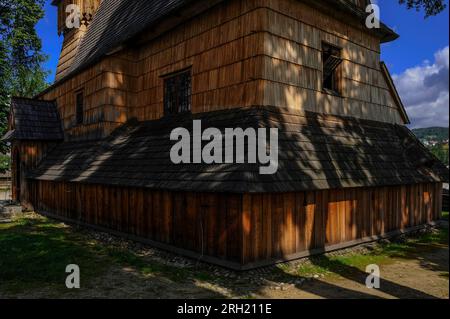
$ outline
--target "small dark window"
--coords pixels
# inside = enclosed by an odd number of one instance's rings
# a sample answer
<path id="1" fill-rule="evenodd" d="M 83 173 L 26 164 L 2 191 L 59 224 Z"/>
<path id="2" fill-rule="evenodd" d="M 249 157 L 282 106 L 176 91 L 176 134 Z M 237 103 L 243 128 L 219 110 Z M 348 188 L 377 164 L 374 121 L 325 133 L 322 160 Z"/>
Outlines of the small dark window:
<path id="1" fill-rule="evenodd" d="M 191 99 L 192 91 L 191 76 L 191 72 L 192 71 L 188 70 L 169 76 L 164 79 L 164 111 L 165 115 L 172 114 L 182 113 L 191 111 Z"/>
<path id="2" fill-rule="evenodd" d="M 341 53 L 341 49 L 326 43 L 322 43 L 322 52 L 323 74 L 323 88 L 325 92 L 336 94 L 340 93 L 339 85 L 340 77 L 339 71 L 339 67 L 342 62 Z"/>
<path id="3" fill-rule="evenodd" d="M 76 94 L 76 124 L 83 124 L 84 118 L 84 96 L 82 91 L 81 91 L 77 93 Z"/>

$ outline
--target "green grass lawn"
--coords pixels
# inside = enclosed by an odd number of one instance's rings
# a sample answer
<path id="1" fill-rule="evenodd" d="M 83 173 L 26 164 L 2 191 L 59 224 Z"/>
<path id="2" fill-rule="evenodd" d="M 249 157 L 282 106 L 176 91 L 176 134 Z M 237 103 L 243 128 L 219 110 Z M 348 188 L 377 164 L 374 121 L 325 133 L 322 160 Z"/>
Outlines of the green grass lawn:
<path id="1" fill-rule="evenodd" d="M 82 282 L 88 282 L 92 279 L 101 278 L 112 267 L 130 267 L 142 278 L 149 276 L 164 278 L 173 282 L 184 283 L 189 278 L 208 283 L 217 282 L 228 284 L 230 280 L 214 274 L 205 266 L 182 268 L 168 265 L 160 260 L 141 255 L 128 248 L 95 240 L 84 231 L 34 214 L 31 214 L 9 223 L 0 223 L 0 295 L 14 296 L 35 289 L 44 289 L 59 297 L 69 292 L 65 285 L 66 274 L 65 269 L 68 264 L 78 264 L 82 272 Z M 298 266 L 294 270 L 289 269 L 289 264 L 283 264 L 276 267 L 266 276 L 275 278 L 279 276 L 300 277 L 321 274 L 325 275 L 340 274 L 351 269 L 363 269 L 369 264 L 381 264 L 391 262 L 393 257 L 405 258 L 414 254 L 419 254 L 421 250 L 440 247 L 448 244 L 448 229 L 442 229 L 438 232 L 425 234 L 400 243 L 377 244 L 371 253 L 351 253 L 335 256 L 319 256 L 311 258 L 311 262 Z"/>
<path id="2" fill-rule="evenodd" d="M 190 276 L 194 278 L 206 279 L 209 275 L 202 271 L 189 270 L 165 265 L 138 255 L 129 249 L 110 245 L 91 239 L 84 233 L 61 223 L 34 214 L 8 223 L 0 224 L 0 292 L 18 293 L 37 288 L 44 288 L 57 292 L 67 292 L 65 285 L 66 274 L 65 269 L 68 264 L 77 264 L 82 271 L 82 281 L 87 282 L 104 274 L 111 266 L 130 267 L 142 276 L 152 275 L 165 277 L 173 281 L 181 281 Z"/>
<path id="3" fill-rule="evenodd" d="M 56 223 L 45 218 L 24 218 L 11 223 L 0 224 L 0 280 L 2 284 L 2 289 L 13 292 L 19 292 L 25 289 L 31 289 L 44 286 L 51 288 L 63 287 L 67 275 L 64 270 L 68 264 L 78 264 L 83 270 L 83 276 L 88 279 L 99 275 L 107 268 L 107 261 L 104 257 L 105 251 L 99 246 L 91 243 L 62 224 Z"/>
<path id="4" fill-rule="evenodd" d="M 444 247 L 448 245 L 448 228 L 443 228 L 436 232 L 423 234 L 417 237 L 408 238 L 405 242 L 392 242 L 376 245 L 372 251 L 367 253 L 350 253 L 337 256 L 323 256 L 325 255 L 314 256 L 310 258 L 311 261 L 299 266 L 295 270 L 297 275 L 302 276 L 311 276 L 311 274 L 322 275 L 338 275 L 353 269 L 356 271 L 365 271 L 366 266 L 372 264 L 382 265 L 391 263 L 395 260 L 392 258 L 409 258 L 419 254 L 425 250 L 430 250 Z M 280 267 L 284 267 L 282 264 Z"/>

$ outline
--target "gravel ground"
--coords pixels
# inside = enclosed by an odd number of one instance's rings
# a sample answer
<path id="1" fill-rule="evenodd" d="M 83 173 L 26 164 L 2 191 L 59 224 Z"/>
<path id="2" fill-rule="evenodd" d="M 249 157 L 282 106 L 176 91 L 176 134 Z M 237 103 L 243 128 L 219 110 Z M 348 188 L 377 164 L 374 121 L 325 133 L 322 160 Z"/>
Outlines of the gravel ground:
<path id="1" fill-rule="evenodd" d="M 341 265 L 342 269 L 334 273 L 311 273 L 300 276 L 295 271 L 302 266 L 314 266 L 314 260 L 307 258 L 279 265 L 243 272 L 235 272 L 190 259 L 185 258 L 144 245 L 107 234 L 86 229 L 73 228 L 75 232 L 79 233 L 89 242 L 130 252 L 146 263 L 162 265 L 164 271 L 146 272 L 136 266 L 113 263 L 104 274 L 81 284 L 82 288 L 78 290 L 65 290 L 43 287 L 12 294 L 0 291 L 0 298 L 156 298 L 188 299 L 205 298 L 287 298 L 291 299 L 304 298 L 449 298 L 448 265 L 449 254 L 448 243 L 424 247 L 403 257 L 390 258 L 389 262 L 381 264 L 381 289 L 368 289 L 365 285 L 366 273 L 356 267 Z M 326 254 L 326 259 L 337 256 L 364 255 L 374 251 L 380 243 L 375 243 Z M 404 242 L 420 234 L 397 238 L 397 242 Z M 171 273 L 183 273 L 183 278 L 174 279 Z M 427 229 L 432 232 L 437 230 Z"/>

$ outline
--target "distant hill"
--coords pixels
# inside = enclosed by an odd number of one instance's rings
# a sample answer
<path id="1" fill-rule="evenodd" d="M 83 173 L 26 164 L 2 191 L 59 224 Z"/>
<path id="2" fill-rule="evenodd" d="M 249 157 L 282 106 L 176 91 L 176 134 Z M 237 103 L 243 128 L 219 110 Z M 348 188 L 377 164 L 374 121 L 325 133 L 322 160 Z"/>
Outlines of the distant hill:
<path id="1" fill-rule="evenodd" d="M 412 129 L 413 133 L 417 136 L 417 138 L 423 141 L 429 141 L 434 140 L 439 143 L 441 143 L 449 138 L 449 128 L 441 127 L 429 127 L 431 128 L 426 128 Z"/>
<path id="2" fill-rule="evenodd" d="M 449 147 L 448 143 L 449 133 L 448 128 L 440 127 L 432 127 L 430 128 L 424 128 L 416 129 L 412 130 L 417 137 L 429 150 L 447 166 L 449 165 Z"/>

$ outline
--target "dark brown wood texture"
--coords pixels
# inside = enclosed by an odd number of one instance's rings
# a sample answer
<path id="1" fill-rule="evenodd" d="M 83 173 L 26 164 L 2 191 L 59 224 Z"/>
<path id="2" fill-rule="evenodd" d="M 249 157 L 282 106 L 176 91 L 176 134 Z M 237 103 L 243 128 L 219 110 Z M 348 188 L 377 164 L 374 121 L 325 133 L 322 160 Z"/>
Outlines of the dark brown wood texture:
<path id="1" fill-rule="evenodd" d="M 134 117 L 140 120 L 159 119 L 163 114 L 163 76 L 192 66 L 192 112 L 195 113 L 255 105 L 267 105 L 328 114 L 344 115 L 395 123 L 403 123 L 398 107 L 380 71 L 380 39 L 364 30 L 361 26 L 357 27 L 338 14 L 332 17 L 302 2 L 293 0 L 234 0 L 221 3 L 155 38 L 148 39 L 148 35 L 159 29 L 157 25 L 132 42 L 136 45 L 117 50 L 82 72 L 61 82 L 41 97 L 50 100 L 56 99 L 68 139 L 94 139 L 106 136 L 115 128 Z M 342 98 L 323 93 L 321 80 L 322 76 L 321 49 L 322 40 L 342 48 Z M 65 71 L 71 63 L 84 31 L 80 29 L 77 33 L 67 33 L 58 68 Z M 86 105 L 84 125 L 75 125 L 75 92 L 84 88 Z"/>
<path id="2" fill-rule="evenodd" d="M 396 187 L 360 188 L 293 193 L 267 194 L 229 194 L 155 191 L 141 188 L 108 187 L 99 185 L 34 181 L 30 185 L 36 211 L 51 213 L 65 219 L 89 224 L 155 241 L 172 246 L 244 265 L 269 260 L 291 259 L 296 254 L 379 235 L 424 224 L 440 218 L 442 185 L 438 183 Z"/>
<path id="3" fill-rule="evenodd" d="M 441 214 L 441 199 L 442 189 L 441 184 L 419 184 L 410 186 L 369 188 L 355 188 L 296 193 L 256 195 L 244 195 L 243 200 L 243 249 L 242 260 L 243 264 L 253 263 L 266 259 L 287 259 L 301 252 L 324 249 L 324 248 L 369 237 L 376 236 L 425 224 L 439 219 Z"/>
<path id="4" fill-rule="evenodd" d="M 171 27 L 161 34 L 154 34 L 165 22 L 154 26 L 126 45 L 111 52 L 93 65 L 62 81 L 41 95 L 41 99 L 56 100 L 67 140 L 101 139 L 131 118 L 141 121 L 160 119 L 163 115 L 163 92 L 164 76 L 188 68 L 192 69 L 192 113 L 198 113 L 251 106 L 268 106 L 375 120 L 379 122 L 404 123 L 399 107 L 380 69 L 380 38 L 364 29 L 360 23 L 338 12 L 330 14 L 302 1 L 288 0 L 233 0 L 220 3 L 192 19 Z M 247 194 L 199 193 L 158 191 L 132 187 L 43 181 L 29 181 L 30 198 L 36 210 L 51 213 L 60 217 L 105 228 L 245 265 L 264 260 L 284 259 L 294 255 L 418 225 L 437 219 L 440 213 L 441 184 L 437 183 L 405 186 L 312 191 L 292 193 Z M 322 93 L 322 74 L 321 47 L 323 41 L 342 48 L 342 63 L 341 67 L 342 97 Z M 66 33 L 57 74 L 69 69 L 85 29 Z M 39 160 L 46 149 L 22 142 L 19 152 L 26 163 L 33 163 Z M 76 124 L 76 91 L 84 90 L 84 124 Z M 59 24 L 63 23 L 64 16 L 60 11 Z M 336 138 L 335 134 L 329 133 L 330 138 Z M 36 164 L 26 164 L 27 169 Z"/>
<path id="5" fill-rule="evenodd" d="M 185 192 L 181 193 L 162 191 L 155 191 L 139 188 L 107 187 L 108 186 L 68 183 L 59 183 L 36 181 L 31 183 L 35 200 L 35 207 L 37 211 L 53 213 L 62 218 L 85 223 L 152 240 L 176 247 L 182 248 L 202 254 L 239 262 L 240 258 L 241 234 L 239 222 L 242 204 L 241 195 L 227 195 Z"/>
<path id="6" fill-rule="evenodd" d="M 136 47 L 119 51 L 104 58 L 96 64 L 75 76 L 63 81 L 44 94 L 41 98 L 51 100 L 56 99 L 68 139 L 92 139 L 104 137 L 133 116 L 139 120 L 159 119 L 163 114 L 163 76 L 192 66 L 192 112 L 196 113 L 205 111 L 255 105 L 259 104 L 256 99 L 263 96 L 258 87 L 256 80 L 260 67 L 256 65 L 255 52 L 263 47 L 263 37 L 255 31 L 261 29 L 259 25 L 261 17 L 257 9 L 257 1 L 246 1 L 234 0 L 218 5 L 197 17 L 150 41 L 143 39 L 136 40 Z M 75 91 L 85 88 L 85 125 L 75 125 Z M 67 50 L 64 44 L 62 56 L 73 52 L 72 46 L 77 45 L 68 34 L 67 39 Z"/>
<path id="7" fill-rule="evenodd" d="M 262 84 L 265 95 L 263 104 L 304 110 L 328 114 L 345 115 L 391 123 L 404 123 L 399 108 L 381 72 L 380 59 L 380 39 L 370 34 L 362 28 L 353 27 L 350 21 L 337 12 L 332 16 L 301 1 L 291 0 L 261 0 L 266 9 L 262 11 L 264 34 L 264 53 L 261 63 L 264 69 Z M 323 93 L 322 88 L 322 61 L 321 56 L 322 42 L 326 42 L 342 49 L 341 56 L 343 61 L 339 68 L 340 78 L 340 96 Z"/>
<path id="8" fill-rule="evenodd" d="M 15 200 L 20 201 L 25 208 L 31 208 L 29 189 L 29 183 L 25 177 L 27 173 L 38 165 L 43 157 L 46 155 L 47 151 L 53 147 L 56 143 L 41 141 L 14 141 L 11 148 L 12 161 L 11 162 L 11 170 L 12 174 L 11 178 L 12 182 L 12 199 Z M 20 191 L 18 190 L 17 179 L 16 175 L 18 171 L 20 175 Z M 20 192 L 20 198 L 18 197 Z"/>

